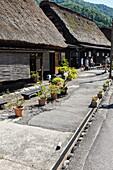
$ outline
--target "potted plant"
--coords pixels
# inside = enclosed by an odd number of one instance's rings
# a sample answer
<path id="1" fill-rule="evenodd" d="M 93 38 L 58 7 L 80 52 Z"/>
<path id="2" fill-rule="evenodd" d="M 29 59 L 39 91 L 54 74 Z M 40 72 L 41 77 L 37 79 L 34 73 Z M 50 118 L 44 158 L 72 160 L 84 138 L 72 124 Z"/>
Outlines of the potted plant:
<path id="1" fill-rule="evenodd" d="M 52 84 L 59 85 L 63 82 L 65 81 L 61 78 L 57 77 L 55 77 L 51 82 Z"/>
<path id="2" fill-rule="evenodd" d="M 66 66 L 62 66 L 64 67 L 58 67 L 58 70 L 62 72 L 66 73 L 65 79 L 63 83 L 62 92 L 62 94 L 66 94 L 67 92 L 68 86 L 67 88 L 67 83 L 73 79 L 76 79 L 78 75 L 77 71 L 73 66 L 73 68 Z"/>
<path id="3" fill-rule="evenodd" d="M 105 83 L 103 85 L 103 90 L 106 91 L 107 90 L 109 85 Z"/>
<path id="4" fill-rule="evenodd" d="M 57 99 L 57 94 L 60 94 L 61 90 L 60 87 L 54 84 L 50 84 L 48 88 L 49 91 L 51 95 L 51 97 L 53 100 Z"/>
<path id="5" fill-rule="evenodd" d="M 37 83 L 39 80 L 39 76 L 40 78 L 39 73 L 38 71 L 31 71 L 30 74 L 32 82 Z"/>
<path id="6" fill-rule="evenodd" d="M 46 100 L 50 95 L 49 90 L 48 92 L 48 87 L 44 86 L 46 85 L 41 85 L 41 92 L 40 90 L 37 94 L 39 98 L 39 100 L 38 98 L 39 104 L 40 106 L 44 106 L 46 104 Z"/>
<path id="7" fill-rule="evenodd" d="M 98 98 L 102 98 L 104 93 L 103 89 L 102 91 L 101 89 L 98 93 Z"/>
<path id="8" fill-rule="evenodd" d="M 10 93 L 9 93 L 8 89 L 6 93 L 3 93 L 3 97 L 6 102 L 5 107 L 6 108 L 10 109 L 12 106 L 13 106 L 15 113 L 16 116 L 21 117 L 23 116 L 23 107 L 24 99 L 22 95 L 18 92 L 12 93 L 14 94 Z"/>
<path id="9" fill-rule="evenodd" d="M 92 96 L 91 106 L 93 107 L 97 107 L 98 101 L 98 96 L 94 96 L 93 98 Z"/>
<path id="10" fill-rule="evenodd" d="M 68 87 L 65 82 L 62 87 L 61 85 L 61 95 L 66 95 L 67 93 Z"/>

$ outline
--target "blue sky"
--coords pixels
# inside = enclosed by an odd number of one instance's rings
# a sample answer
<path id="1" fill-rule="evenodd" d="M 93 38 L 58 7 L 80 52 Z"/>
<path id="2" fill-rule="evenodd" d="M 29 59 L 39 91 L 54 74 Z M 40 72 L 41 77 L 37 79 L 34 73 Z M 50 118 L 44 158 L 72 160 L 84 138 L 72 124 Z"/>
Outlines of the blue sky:
<path id="1" fill-rule="evenodd" d="M 84 0 L 84 1 L 98 4 L 104 4 L 108 6 L 113 8 L 113 0 Z"/>

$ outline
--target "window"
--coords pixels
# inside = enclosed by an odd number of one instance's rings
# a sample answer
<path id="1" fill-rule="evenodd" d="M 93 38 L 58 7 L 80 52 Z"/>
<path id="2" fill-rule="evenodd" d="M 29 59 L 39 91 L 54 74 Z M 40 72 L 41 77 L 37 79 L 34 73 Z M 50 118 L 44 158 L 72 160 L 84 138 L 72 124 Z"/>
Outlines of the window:
<path id="1" fill-rule="evenodd" d="M 91 51 L 89 51 L 89 57 L 91 57 Z"/>
<path id="2" fill-rule="evenodd" d="M 99 52 L 97 52 L 97 56 L 99 56 Z"/>

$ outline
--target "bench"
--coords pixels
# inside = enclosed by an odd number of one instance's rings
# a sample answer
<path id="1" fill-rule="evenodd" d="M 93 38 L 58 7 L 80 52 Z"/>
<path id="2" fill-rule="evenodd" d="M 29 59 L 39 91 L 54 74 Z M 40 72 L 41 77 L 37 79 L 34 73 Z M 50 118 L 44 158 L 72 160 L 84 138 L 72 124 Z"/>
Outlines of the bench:
<path id="1" fill-rule="evenodd" d="M 4 107 L 2 106 L 7 103 L 5 100 L 0 100 L 0 108 Z"/>
<path id="2" fill-rule="evenodd" d="M 26 99 L 27 100 L 28 98 L 29 100 L 32 95 L 36 95 L 40 90 L 41 92 L 41 88 L 40 88 L 38 89 L 37 89 L 26 91 L 20 94 L 25 98 L 23 99 Z"/>

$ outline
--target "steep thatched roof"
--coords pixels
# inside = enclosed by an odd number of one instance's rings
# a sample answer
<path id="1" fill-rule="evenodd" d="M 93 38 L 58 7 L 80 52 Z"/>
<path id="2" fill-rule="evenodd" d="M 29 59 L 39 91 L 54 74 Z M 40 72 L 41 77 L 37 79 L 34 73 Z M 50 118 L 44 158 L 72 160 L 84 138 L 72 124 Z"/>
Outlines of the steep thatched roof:
<path id="1" fill-rule="evenodd" d="M 90 44 L 99 45 L 109 46 L 111 45 L 110 43 L 104 35 L 93 21 L 85 17 L 80 14 L 69 9 L 64 7 L 62 7 L 53 2 L 46 2 L 45 5 L 48 4 L 49 4 L 50 8 L 58 15 L 65 25 L 66 27 L 73 36 L 76 39 L 81 43 L 86 43 Z"/>
<path id="2" fill-rule="evenodd" d="M 36 44 L 43 44 L 48 46 L 61 47 L 66 47 L 65 40 L 52 23 L 46 16 L 36 3 L 35 4 L 34 0 L 0 0 L 0 42 L 8 41 L 7 42 L 12 41 L 16 43 L 17 42 Z"/>

